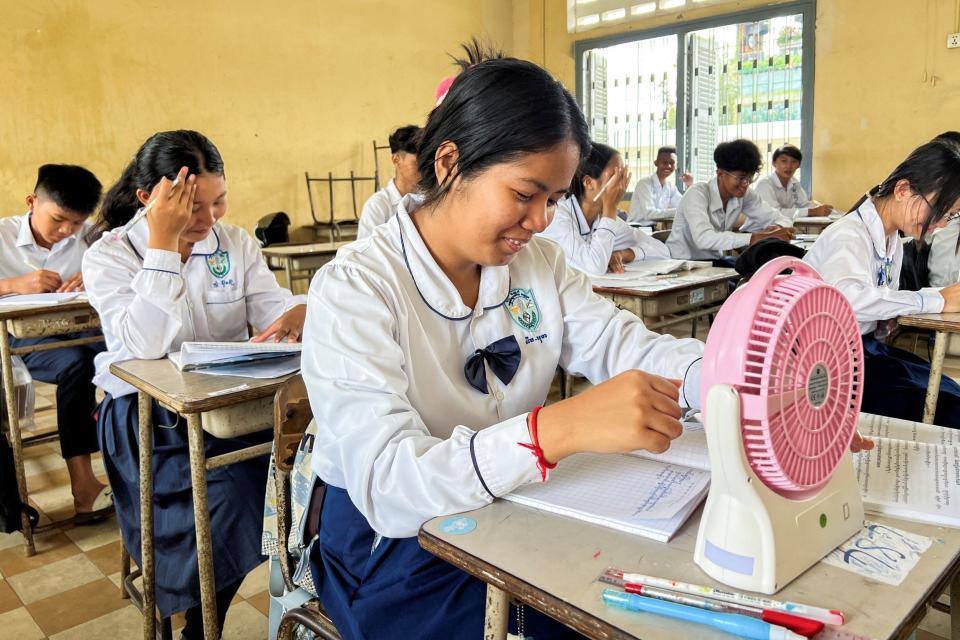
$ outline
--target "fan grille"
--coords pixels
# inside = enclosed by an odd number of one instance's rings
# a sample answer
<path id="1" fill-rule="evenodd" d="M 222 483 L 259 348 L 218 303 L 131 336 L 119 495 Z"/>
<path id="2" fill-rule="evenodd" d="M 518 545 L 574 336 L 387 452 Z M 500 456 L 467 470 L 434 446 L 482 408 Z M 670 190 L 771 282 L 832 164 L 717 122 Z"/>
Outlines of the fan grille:
<path id="1" fill-rule="evenodd" d="M 795 274 L 778 278 L 760 302 L 748 340 L 745 373 L 740 393 L 755 396 L 754 402 L 745 402 L 742 429 L 746 456 L 754 471 L 768 487 L 785 496 L 800 498 L 815 491 L 827 482 L 848 448 L 857 425 L 863 372 L 862 343 L 854 313 L 841 293 L 816 278 Z"/>

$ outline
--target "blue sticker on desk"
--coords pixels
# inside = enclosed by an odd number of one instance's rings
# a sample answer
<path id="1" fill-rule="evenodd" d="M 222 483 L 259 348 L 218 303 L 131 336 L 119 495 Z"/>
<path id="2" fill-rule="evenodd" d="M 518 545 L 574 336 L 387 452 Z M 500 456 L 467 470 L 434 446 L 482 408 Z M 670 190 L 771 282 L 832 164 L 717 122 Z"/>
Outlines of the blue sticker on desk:
<path id="1" fill-rule="evenodd" d="M 475 530 L 477 525 L 476 521 L 472 518 L 464 516 L 455 516 L 445 520 L 440 524 L 439 528 L 442 533 L 453 535 L 462 535 L 470 533 Z"/>

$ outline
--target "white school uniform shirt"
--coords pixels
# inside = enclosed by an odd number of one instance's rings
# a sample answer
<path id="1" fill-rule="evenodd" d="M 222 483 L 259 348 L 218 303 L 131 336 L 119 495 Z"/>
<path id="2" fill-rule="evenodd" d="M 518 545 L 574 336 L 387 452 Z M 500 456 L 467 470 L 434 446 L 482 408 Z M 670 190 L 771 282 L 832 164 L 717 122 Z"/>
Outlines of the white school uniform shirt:
<path id="1" fill-rule="evenodd" d="M 194 245 L 191 257 L 183 264 L 178 252 L 148 248 L 149 230 L 145 221 L 107 232 L 88 250 L 83 261 L 83 278 L 90 302 L 100 317 L 107 350 L 96 357 L 94 383 L 115 397 L 134 392 L 134 388 L 109 373 L 110 363 L 133 359 L 157 359 L 178 350 L 184 341 L 241 341 L 249 338 L 248 323 L 262 331 L 287 310 L 306 302 L 305 296 L 295 296 L 281 287 L 263 259 L 257 244 L 245 230 L 235 225 L 216 223 L 206 239 Z"/>
<path id="2" fill-rule="evenodd" d="M 944 307 L 943 297 L 936 288 L 926 288 L 919 291 L 898 291 L 903 252 L 903 246 L 896 232 L 886 235 L 880 218 L 872 201 L 868 198 L 856 211 L 843 217 L 822 231 L 803 259 L 816 269 L 825 281 L 837 288 L 851 304 L 857 318 L 861 334 L 869 334 L 876 330 L 878 322 L 914 313 L 939 313 Z"/>
<path id="3" fill-rule="evenodd" d="M 90 230 L 92 225 L 86 220 L 78 232 L 58 242 L 48 249 L 38 245 L 30 226 L 30 212 L 23 215 L 8 217 L 0 219 L 0 278 L 4 279 L 22 276 L 40 269 L 57 272 L 64 281 L 80 271 L 84 253 L 87 249 L 86 235 Z"/>
<path id="4" fill-rule="evenodd" d="M 377 191 L 364 203 L 358 225 L 357 238 L 363 238 L 369 235 L 375 227 L 387 221 L 395 213 L 397 205 L 402 197 L 392 178 L 384 189 Z"/>
<path id="5" fill-rule="evenodd" d="M 778 176 L 773 172 L 758 181 L 753 189 L 762 200 L 770 206 L 778 210 L 780 215 L 791 220 L 798 217 L 807 217 L 810 208 L 815 206 L 799 182 L 795 177 L 791 177 L 787 187 L 783 186 Z"/>
<path id="6" fill-rule="evenodd" d="M 725 208 L 719 192 L 716 176 L 707 182 L 693 184 L 684 194 L 678 207 L 671 232 L 666 243 L 672 257 L 678 259 L 712 260 L 720 258 L 725 251 L 749 246 L 752 232 L 760 231 L 772 225 L 791 226 L 793 220 L 786 220 L 774 209 L 765 203 L 753 192 L 748 190 L 743 198 L 730 197 Z M 742 212 L 748 218 L 739 232 L 731 231 Z"/>
<path id="7" fill-rule="evenodd" d="M 397 215 L 370 236 L 342 248 L 335 259 L 322 268 L 311 284 L 304 337 L 303 374 L 318 427 L 313 452 L 313 469 L 325 482 L 344 489 L 376 533 L 389 537 L 414 537 L 422 523 L 435 516 L 479 508 L 520 486 L 542 479 L 533 454 L 517 443 L 529 443 L 527 412 L 545 401 L 558 365 L 595 383 L 633 368 L 682 380 L 681 404 L 698 405 L 702 342 L 652 333 L 637 317 L 593 293 L 586 276 L 569 268 L 557 244 L 535 236 L 508 266 L 482 267 L 478 301 L 474 308 L 466 307 L 453 284 L 433 259 L 406 211 L 419 201 L 414 194 L 401 200 Z M 488 395 L 471 387 L 464 375 L 465 360 L 478 349 L 514 335 L 522 352 L 516 376 L 506 386 L 485 367 Z"/>
<path id="8" fill-rule="evenodd" d="M 960 281 L 960 256 L 957 251 L 957 242 L 960 235 L 960 221 L 952 221 L 944 227 L 933 232 L 930 244 L 930 252 L 928 262 L 930 284 L 935 287 L 945 287 Z"/>
<path id="9" fill-rule="evenodd" d="M 656 173 L 639 179 L 634 188 L 628 218 L 629 222 L 652 223 L 663 220 L 673 220 L 682 195 L 673 181 L 669 176 L 665 184 L 661 184 L 658 177 Z"/>
<path id="10" fill-rule="evenodd" d="M 669 258 L 669 252 L 664 244 L 639 229 L 635 229 L 619 218 L 611 219 L 598 215 L 591 228 L 587 223 L 578 199 L 574 196 L 570 196 L 557 203 L 552 221 L 540 235 L 558 243 L 563 250 L 569 265 L 590 275 L 601 275 L 607 272 L 610 259 L 613 251 L 632 249 L 635 255 L 634 262 L 643 260 Z"/>

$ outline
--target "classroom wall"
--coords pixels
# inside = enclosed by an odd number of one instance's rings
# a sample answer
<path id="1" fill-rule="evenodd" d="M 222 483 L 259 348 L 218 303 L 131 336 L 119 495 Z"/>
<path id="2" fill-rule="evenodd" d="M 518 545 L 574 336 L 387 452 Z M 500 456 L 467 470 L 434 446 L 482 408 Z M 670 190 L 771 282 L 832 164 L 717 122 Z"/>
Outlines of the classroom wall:
<path id="1" fill-rule="evenodd" d="M 456 53 L 459 43 L 476 34 L 512 52 L 514 4 L 509 0 L 416 0 L 286 0 L 279 4 L 253 0 L 223 0 L 158 2 L 113 0 L 44 0 L 40 2 L 0 0 L 0 132 L 0 216 L 24 212 L 24 198 L 34 185 L 37 166 L 48 161 L 86 164 L 107 186 L 114 181 L 144 139 L 157 130 L 192 127 L 205 133 L 218 145 L 226 163 L 230 204 L 228 219 L 250 229 L 261 215 L 278 210 L 287 211 L 298 225 L 310 221 L 303 171 L 373 174 L 372 138 L 385 143 L 388 132 L 398 125 L 423 122 L 432 105 L 437 81 L 454 71 L 446 52 Z M 380 157 L 389 165 L 387 152 Z"/>
<path id="2" fill-rule="evenodd" d="M 861 193 L 884 178 L 913 147 L 945 129 L 960 129 L 960 49 L 946 50 L 946 33 L 960 30 L 954 23 L 956 0 L 819 0 L 817 7 L 814 123 L 814 149 L 813 196 L 843 209 L 854 203 Z M 653 28 L 676 22 L 779 4 L 770 0 L 746 0 L 696 8 L 672 15 L 590 30 L 580 34 L 566 33 L 566 0 L 516 0 L 526 7 L 528 42 L 523 46 L 533 60 L 544 65 L 571 89 L 575 88 L 574 43 L 579 40 Z"/>

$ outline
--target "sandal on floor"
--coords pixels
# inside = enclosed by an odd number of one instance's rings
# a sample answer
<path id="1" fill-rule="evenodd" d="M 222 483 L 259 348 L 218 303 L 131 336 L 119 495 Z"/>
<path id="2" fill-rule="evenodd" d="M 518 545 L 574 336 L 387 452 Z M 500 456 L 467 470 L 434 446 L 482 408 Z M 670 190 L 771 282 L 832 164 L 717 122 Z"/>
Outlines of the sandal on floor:
<path id="1" fill-rule="evenodd" d="M 77 512 L 74 518 L 74 525 L 84 525 L 96 523 L 104 520 L 108 517 L 113 514 L 115 510 L 112 499 L 112 493 L 109 487 L 104 487 L 98 495 L 94 502 L 91 511 Z"/>

